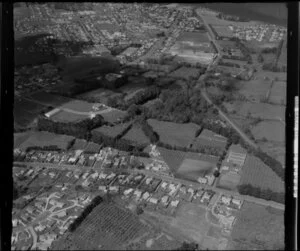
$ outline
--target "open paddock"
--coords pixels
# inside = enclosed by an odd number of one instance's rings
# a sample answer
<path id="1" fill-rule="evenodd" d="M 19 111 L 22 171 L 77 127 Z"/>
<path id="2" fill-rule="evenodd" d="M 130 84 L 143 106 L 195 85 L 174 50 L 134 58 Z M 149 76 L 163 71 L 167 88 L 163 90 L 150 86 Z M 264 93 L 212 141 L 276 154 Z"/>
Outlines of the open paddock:
<path id="1" fill-rule="evenodd" d="M 135 125 L 131 126 L 133 127 L 121 138 L 127 140 L 131 142 L 134 142 L 140 145 L 146 145 L 150 144 L 150 141 L 147 136 L 146 136 L 141 128 Z"/>
<path id="2" fill-rule="evenodd" d="M 285 164 L 285 143 L 283 142 L 277 142 L 271 141 L 273 142 L 268 141 L 266 142 L 259 142 L 258 144 L 261 149 L 268 154 L 280 162 L 284 168 Z"/>
<path id="3" fill-rule="evenodd" d="M 263 121 L 259 123 L 255 126 L 255 127 L 251 129 L 251 131 L 254 136 L 257 140 L 265 139 L 268 141 L 282 142 L 283 144 L 285 141 L 285 124 L 284 124 L 280 121 Z"/>
<path id="4" fill-rule="evenodd" d="M 193 123 L 180 124 L 178 123 L 169 122 L 161 121 L 154 119 L 148 119 L 147 121 L 149 125 L 153 128 L 154 131 L 158 133 L 161 142 L 169 144 L 175 146 L 188 147 L 192 142 L 195 138 L 196 135 L 201 128 L 201 127 Z"/>
<path id="5" fill-rule="evenodd" d="M 61 105 L 68 102 L 72 100 L 73 99 L 57 95 L 52 94 L 42 91 L 41 92 L 37 92 L 31 95 L 29 98 L 38 103 L 48 106 L 53 106 L 53 107 Z"/>
<path id="6" fill-rule="evenodd" d="M 239 83 L 239 93 L 243 94 L 246 98 L 251 100 L 255 102 L 259 102 L 263 99 L 266 98 L 267 93 L 271 86 L 271 82 L 272 81 L 268 80 L 258 79 L 260 80 L 241 81 Z"/>
<path id="7" fill-rule="evenodd" d="M 182 78 L 188 80 L 189 80 L 190 77 L 194 79 L 198 78 L 200 76 L 200 72 L 199 69 L 195 68 L 181 67 L 170 74 L 171 77 L 178 78 Z"/>
<path id="8" fill-rule="evenodd" d="M 86 92 L 77 96 L 76 97 L 80 99 L 90 99 L 100 103 L 104 103 L 107 104 L 107 101 L 108 97 L 115 95 L 116 93 L 108 89 L 102 88 L 101 88 L 88 92 Z"/>
<path id="9" fill-rule="evenodd" d="M 286 82 L 282 81 L 276 81 L 278 82 L 274 82 L 274 83 L 271 90 L 269 98 L 269 102 L 271 103 L 283 105 L 286 105 L 286 97 L 287 87 Z"/>
<path id="10" fill-rule="evenodd" d="M 226 189 L 235 191 L 240 182 L 241 176 L 239 174 L 232 172 L 225 172 L 227 173 L 222 173 L 217 183 L 217 187 L 224 188 Z"/>
<path id="11" fill-rule="evenodd" d="M 51 116 L 51 120 L 56 122 L 69 123 L 76 123 L 83 120 L 88 118 L 88 116 L 86 115 L 78 114 L 62 110 Z"/>
<path id="12" fill-rule="evenodd" d="M 124 118 L 127 114 L 127 112 L 125 111 L 120 110 L 116 109 L 112 109 L 111 111 L 107 112 L 101 113 L 101 115 L 104 119 L 105 121 L 113 124 L 123 120 Z"/>
<path id="13" fill-rule="evenodd" d="M 263 206 L 245 201 L 241 209 L 233 228 L 231 235 L 231 239 L 232 241 L 230 249 L 239 250 L 252 250 L 256 249 L 263 250 L 284 250 L 284 212 L 273 208 Z"/>

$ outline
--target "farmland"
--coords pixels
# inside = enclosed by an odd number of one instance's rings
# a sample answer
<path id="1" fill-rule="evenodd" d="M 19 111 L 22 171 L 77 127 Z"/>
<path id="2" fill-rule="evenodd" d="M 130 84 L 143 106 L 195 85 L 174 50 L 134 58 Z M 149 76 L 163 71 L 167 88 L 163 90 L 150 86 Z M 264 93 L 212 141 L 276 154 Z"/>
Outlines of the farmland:
<path id="1" fill-rule="evenodd" d="M 285 143 L 283 142 L 276 142 L 272 141 L 274 142 L 259 142 L 259 145 L 262 150 L 271 156 L 279 161 L 283 166 L 284 168 L 285 164 Z"/>
<path id="2" fill-rule="evenodd" d="M 107 100 L 108 98 L 119 94 L 116 93 L 108 89 L 102 88 L 100 88 L 95 90 L 87 92 L 86 92 L 76 96 L 79 99 L 90 100 L 93 102 L 97 102 L 107 104 Z"/>
<path id="3" fill-rule="evenodd" d="M 139 236 L 144 234 L 147 230 L 146 226 L 141 223 L 138 218 L 129 211 L 122 209 L 115 204 L 103 202 L 94 209 L 87 217 L 82 224 L 78 227 L 74 233 L 69 233 L 55 244 L 54 249 L 63 250 L 72 250 L 76 249 L 87 250 L 93 249 L 102 250 L 113 250 L 122 249 L 128 242 L 133 240 Z"/>
<path id="4" fill-rule="evenodd" d="M 268 207 L 261 206 L 253 203 L 245 202 L 241 209 L 240 213 L 231 233 L 231 237 L 232 241 L 228 247 L 229 249 L 242 250 L 252 250 L 256 249 L 263 250 L 284 250 L 284 212 L 279 210 Z"/>
<path id="5" fill-rule="evenodd" d="M 72 100 L 72 101 L 65 103 L 60 107 L 63 109 L 67 109 L 76 111 L 81 112 L 89 112 L 94 110 L 92 108 L 94 104 L 93 103 L 89 103 L 81 100 Z"/>
<path id="6" fill-rule="evenodd" d="M 283 122 L 277 121 L 263 121 L 259 123 L 258 123 L 255 127 L 251 129 L 252 134 L 254 135 L 255 139 L 262 140 L 260 139 L 265 139 L 268 141 L 285 142 L 285 125 L 281 123 Z"/>
<path id="7" fill-rule="evenodd" d="M 188 41 L 192 42 L 196 44 L 206 43 L 210 41 L 206 32 L 184 32 L 179 36 L 178 41 Z"/>
<path id="8" fill-rule="evenodd" d="M 276 175 L 274 171 L 272 171 L 270 167 L 266 166 L 261 160 L 253 156 L 247 156 L 244 167 L 243 167 L 242 171 L 240 184 L 249 184 L 255 187 L 258 187 L 262 189 L 269 189 L 275 192 L 284 192 L 284 182 Z"/>
<path id="9" fill-rule="evenodd" d="M 218 36 L 223 37 L 230 38 L 234 36 L 233 32 L 230 30 L 228 26 L 222 25 L 212 25 L 213 28 L 218 35 Z"/>
<path id="10" fill-rule="evenodd" d="M 19 146 L 21 149 L 25 149 L 32 146 L 44 147 L 45 146 L 56 146 L 61 149 L 66 150 L 71 142 L 75 138 L 71 136 L 62 135 L 46 132 L 35 132 L 28 138 Z"/>
<path id="11" fill-rule="evenodd" d="M 40 91 L 42 92 L 37 92 L 31 95 L 30 98 L 34 101 L 38 103 L 40 103 L 47 106 L 58 106 L 68 102 L 72 100 L 71 98 L 63 97 L 64 96 L 54 95 L 46 92 Z"/>
<path id="12" fill-rule="evenodd" d="M 206 129 L 204 129 L 196 139 L 193 143 L 193 144 L 192 148 L 197 149 L 201 147 L 209 146 L 218 148 L 224 151 L 227 143 L 227 139 L 224 137 L 220 135 L 218 135 Z"/>
<path id="13" fill-rule="evenodd" d="M 127 140 L 131 142 L 134 142 L 139 145 L 146 145 L 150 144 L 150 140 L 148 138 L 144 133 L 142 129 L 137 125 L 133 125 L 132 128 L 121 138 Z"/>
<path id="14" fill-rule="evenodd" d="M 201 128 L 201 127 L 193 123 L 181 124 L 169 122 L 160 121 L 153 119 L 148 119 L 147 121 L 150 126 L 152 126 L 153 130 L 158 133 L 161 142 L 169 144 L 175 146 L 188 147 L 190 143 L 191 144 L 195 137 L 197 133 Z"/>
<path id="15" fill-rule="evenodd" d="M 83 139 L 76 139 L 71 149 L 74 150 L 83 150 L 85 149 L 87 145 L 87 141 Z"/>
<path id="16" fill-rule="evenodd" d="M 165 149 L 167 148 L 158 147 L 158 151 L 160 152 L 160 155 L 164 160 L 172 171 L 174 174 L 180 166 L 184 158 L 185 158 L 186 152 L 173 150 Z"/>

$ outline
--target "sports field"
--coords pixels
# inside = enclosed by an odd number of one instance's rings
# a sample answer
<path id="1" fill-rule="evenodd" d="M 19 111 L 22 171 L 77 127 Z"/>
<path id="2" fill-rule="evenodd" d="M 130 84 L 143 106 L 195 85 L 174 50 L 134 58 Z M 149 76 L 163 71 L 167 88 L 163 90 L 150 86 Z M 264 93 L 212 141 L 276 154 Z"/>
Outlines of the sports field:
<path id="1" fill-rule="evenodd" d="M 70 112 L 61 110 L 62 111 L 60 111 L 52 116 L 51 115 L 51 120 L 64 123 L 70 123 L 68 122 L 76 123 L 80 121 L 88 118 L 88 116 L 87 115 L 83 115 Z"/>

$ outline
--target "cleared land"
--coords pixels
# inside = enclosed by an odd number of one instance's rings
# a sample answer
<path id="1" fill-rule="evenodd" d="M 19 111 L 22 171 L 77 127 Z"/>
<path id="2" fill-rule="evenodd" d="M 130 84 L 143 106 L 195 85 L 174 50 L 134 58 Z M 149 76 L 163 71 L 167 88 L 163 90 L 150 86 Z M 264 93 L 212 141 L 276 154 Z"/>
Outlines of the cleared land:
<path id="1" fill-rule="evenodd" d="M 193 143 L 193 144 L 192 148 L 197 149 L 207 146 L 212 147 L 218 148 L 224 151 L 227 143 L 227 139 L 226 138 L 211 131 L 206 129 L 205 128 L 195 140 Z"/>
<path id="2" fill-rule="evenodd" d="M 276 174 L 271 168 L 266 165 L 259 159 L 253 156 L 247 156 L 245 163 L 242 170 L 241 179 L 240 184 L 249 184 L 255 187 L 258 187 L 262 189 L 269 189 L 275 192 L 284 192 L 284 183 Z"/>
<path id="3" fill-rule="evenodd" d="M 268 140 L 268 141 L 285 142 L 285 124 L 281 123 L 283 122 L 275 121 L 263 121 L 259 123 L 258 123 L 255 127 L 251 129 L 252 134 L 253 134 L 256 139 L 260 140 L 264 138 Z"/>
<path id="4" fill-rule="evenodd" d="M 201 127 L 193 123 L 180 124 L 176 123 L 160 121 L 153 119 L 148 119 L 147 121 L 150 126 L 152 126 L 153 130 L 158 133 L 161 142 L 169 144 L 175 146 L 187 147 L 191 144 L 195 137 L 197 133 L 201 128 Z"/>
<path id="5" fill-rule="evenodd" d="M 171 170 L 175 173 L 182 163 L 183 159 L 184 160 L 186 153 L 187 152 L 173 150 L 165 149 L 167 148 L 158 147 L 158 151 L 160 152 L 161 156 L 165 162 L 166 162 L 170 169 Z"/>
<path id="6" fill-rule="evenodd" d="M 234 225 L 231 235 L 232 242 L 230 243 L 231 245 L 227 247 L 228 249 L 243 250 L 252 250 L 256 249 L 263 250 L 284 250 L 284 212 L 273 208 L 261 206 L 253 203 L 245 202 L 244 203 Z"/>
<path id="7" fill-rule="evenodd" d="M 57 134 L 46 132 L 36 132 L 31 134 L 29 138 L 28 138 L 19 146 L 21 149 L 25 149 L 32 146 L 44 147 L 45 146 L 56 146 L 61 149 L 66 150 L 67 150 L 68 147 L 71 141 L 75 139 L 74 137 L 70 136 Z"/>

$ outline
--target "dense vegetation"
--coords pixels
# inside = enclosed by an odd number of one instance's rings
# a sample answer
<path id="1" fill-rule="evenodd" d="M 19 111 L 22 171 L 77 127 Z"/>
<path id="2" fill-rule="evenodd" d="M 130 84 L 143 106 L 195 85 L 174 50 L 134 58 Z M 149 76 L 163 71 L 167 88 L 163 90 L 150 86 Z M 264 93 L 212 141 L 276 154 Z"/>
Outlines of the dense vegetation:
<path id="1" fill-rule="evenodd" d="M 285 203 L 285 194 L 283 193 L 275 192 L 269 189 L 262 189 L 257 187 L 253 187 L 253 186 L 249 184 L 245 184 L 243 185 L 239 185 L 238 188 L 239 193 L 243 195 L 248 195 L 260 198 L 267 200 L 271 200 L 280 203 Z"/>

